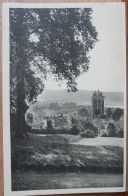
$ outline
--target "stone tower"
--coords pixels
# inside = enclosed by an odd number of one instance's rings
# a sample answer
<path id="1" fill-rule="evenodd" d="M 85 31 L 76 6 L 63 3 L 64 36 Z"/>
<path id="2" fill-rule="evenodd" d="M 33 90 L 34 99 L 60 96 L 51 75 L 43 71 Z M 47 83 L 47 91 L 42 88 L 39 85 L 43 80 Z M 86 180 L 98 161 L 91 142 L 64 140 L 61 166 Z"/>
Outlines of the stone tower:
<path id="1" fill-rule="evenodd" d="M 102 93 L 101 91 L 100 93 L 99 89 L 96 93 L 96 90 L 93 94 L 92 99 L 92 114 L 93 116 L 104 115 L 104 98 L 105 98 Z"/>

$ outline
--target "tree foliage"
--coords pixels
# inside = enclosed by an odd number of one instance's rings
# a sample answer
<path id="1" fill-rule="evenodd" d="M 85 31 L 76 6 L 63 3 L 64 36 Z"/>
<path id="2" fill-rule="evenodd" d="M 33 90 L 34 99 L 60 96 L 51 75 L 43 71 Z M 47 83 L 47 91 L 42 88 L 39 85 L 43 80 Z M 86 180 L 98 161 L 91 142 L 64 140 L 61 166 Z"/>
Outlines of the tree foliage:
<path id="1" fill-rule="evenodd" d="M 107 131 L 108 137 L 115 137 L 116 135 L 117 128 L 116 128 L 115 124 L 109 122 L 108 126 L 107 127 Z"/>
<path id="2" fill-rule="evenodd" d="M 112 118 L 114 121 L 118 121 L 123 114 L 123 109 L 119 108 L 116 108 L 112 114 Z"/>
<path id="3" fill-rule="evenodd" d="M 108 119 L 111 118 L 112 114 L 112 109 L 111 108 L 107 108 L 106 113 Z"/>
<path id="4" fill-rule="evenodd" d="M 88 52 L 93 49 L 94 45 L 97 40 L 97 33 L 95 28 L 92 24 L 91 19 L 92 9 L 88 8 L 84 9 L 68 9 L 35 9 L 11 8 L 10 11 L 10 93 L 11 111 L 17 115 L 17 121 L 19 126 L 22 127 L 25 122 L 24 115 L 27 109 L 28 105 L 36 101 L 38 95 L 44 90 L 45 82 L 48 76 L 51 75 L 60 83 L 64 80 L 66 81 L 68 91 L 77 91 L 77 84 L 76 79 L 83 73 L 87 72 L 89 67 L 89 59 Z"/>
<path id="5" fill-rule="evenodd" d="M 79 109 L 78 114 L 82 117 L 87 117 L 88 115 L 88 110 L 86 108 L 82 107 L 83 108 Z"/>

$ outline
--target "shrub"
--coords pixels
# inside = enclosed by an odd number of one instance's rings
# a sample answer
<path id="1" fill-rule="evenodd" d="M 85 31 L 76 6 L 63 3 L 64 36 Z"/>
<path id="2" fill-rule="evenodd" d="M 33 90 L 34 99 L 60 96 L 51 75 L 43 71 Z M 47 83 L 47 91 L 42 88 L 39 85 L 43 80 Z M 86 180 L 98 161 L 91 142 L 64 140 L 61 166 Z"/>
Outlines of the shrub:
<path id="1" fill-rule="evenodd" d="M 124 131 L 122 127 L 117 133 L 116 136 L 120 138 L 123 138 L 124 136 Z"/>
<path id="2" fill-rule="evenodd" d="M 112 114 L 112 118 L 114 121 L 118 121 L 123 114 L 123 109 L 117 108 L 116 108 Z"/>
<path id="3" fill-rule="evenodd" d="M 77 126 L 74 125 L 71 130 L 71 134 L 76 135 L 78 135 L 80 131 L 79 130 L 77 127 Z"/>
<path id="4" fill-rule="evenodd" d="M 116 137 L 116 133 L 117 129 L 115 125 L 113 123 L 109 123 L 107 127 L 108 137 Z"/>
<path id="5" fill-rule="evenodd" d="M 95 132 L 91 130 L 88 129 L 80 133 L 80 136 L 83 138 L 95 138 L 96 136 Z"/>
<path id="6" fill-rule="evenodd" d="M 47 133 L 53 133 L 54 130 L 51 119 L 48 119 L 47 122 Z"/>
<path id="7" fill-rule="evenodd" d="M 79 112 L 78 110 L 78 115 L 80 115 L 82 117 L 87 117 L 88 115 L 88 110 L 87 109 L 83 107 L 84 108 L 80 108 Z"/>
<path id="8" fill-rule="evenodd" d="M 90 127 L 85 130 L 83 130 L 80 132 L 80 136 L 83 137 L 89 138 L 93 138 L 98 136 L 98 130 L 94 125 L 90 125 L 92 126 L 88 126 Z"/>
<path id="9" fill-rule="evenodd" d="M 111 108 L 107 108 L 106 113 L 108 119 L 111 118 L 112 114 L 112 109 Z"/>
<path id="10" fill-rule="evenodd" d="M 105 129 L 103 132 L 102 130 L 101 137 L 109 137 L 108 134 L 108 133 Z"/>
<path id="11" fill-rule="evenodd" d="M 117 128 L 114 123 L 110 123 L 110 121 L 108 125 L 107 124 L 107 129 L 102 132 L 101 136 L 104 137 L 117 137 Z"/>

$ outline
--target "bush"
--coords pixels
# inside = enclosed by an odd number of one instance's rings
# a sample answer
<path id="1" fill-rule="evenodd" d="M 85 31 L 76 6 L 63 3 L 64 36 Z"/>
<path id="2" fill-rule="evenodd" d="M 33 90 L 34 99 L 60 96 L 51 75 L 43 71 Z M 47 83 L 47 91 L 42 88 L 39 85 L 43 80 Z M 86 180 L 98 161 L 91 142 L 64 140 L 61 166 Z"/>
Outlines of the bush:
<path id="1" fill-rule="evenodd" d="M 54 131 L 54 130 L 51 119 L 48 119 L 47 122 L 47 133 L 48 133 L 52 134 Z"/>
<path id="2" fill-rule="evenodd" d="M 105 129 L 103 132 L 102 130 L 101 137 L 109 137 L 108 134 L 108 133 Z"/>
<path id="3" fill-rule="evenodd" d="M 88 110 L 87 109 L 83 107 L 84 108 L 80 108 L 79 112 L 78 110 L 78 115 L 80 115 L 82 117 L 87 117 L 88 115 Z"/>
<path id="4" fill-rule="evenodd" d="M 77 127 L 77 126 L 74 125 L 71 130 L 71 134 L 76 135 L 78 135 L 80 131 L 79 130 Z"/>
<path id="5" fill-rule="evenodd" d="M 112 118 L 114 121 L 118 121 L 123 114 L 123 109 L 117 108 L 116 108 L 112 114 Z"/>
<path id="6" fill-rule="evenodd" d="M 83 120 L 79 122 L 79 128 L 78 128 L 80 131 L 80 136 L 82 137 L 93 138 L 97 136 L 98 136 L 98 128 L 93 125 L 91 121 L 87 120 L 85 120 L 87 121 Z"/>
<path id="7" fill-rule="evenodd" d="M 113 123 L 108 122 L 110 123 L 107 125 L 107 129 L 102 132 L 101 136 L 104 137 L 123 137 L 123 130 L 117 131 L 117 128 L 115 124 Z"/>
<path id="8" fill-rule="evenodd" d="M 80 136 L 84 138 L 86 137 L 87 138 L 93 138 L 98 136 L 98 130 L 95 126 L 94 128 L 94 125 L 91 125 L 91 127 L 87 129 L 80 132 Z"/>
<path id="9" fill-rule="evenodd" d="M 83 138 L 95 138 L 96 136 L 95 132 L 91 130 L 88 129 L 80 133 L 80 136 Z"/>
<path id="10" fill-rule="evenodd" d="M 107 108 L 106 113 L 108 119 L 111 118 L 112 114 L 112 109 L 111 108 Z"/>
<path id="11" fill-rule="evenodd" d="M 123 138 L 124 136 L 124 131 L 122 127 L 117 133 L 116 136 L 120 138 Z"/>
<path id="12" fill-rule="evenodd" d="M 116 137 L 116 133 L 117 129 L 115 125 L 113 123 L 109 123 L 107 127 L 108 137 Z"/>

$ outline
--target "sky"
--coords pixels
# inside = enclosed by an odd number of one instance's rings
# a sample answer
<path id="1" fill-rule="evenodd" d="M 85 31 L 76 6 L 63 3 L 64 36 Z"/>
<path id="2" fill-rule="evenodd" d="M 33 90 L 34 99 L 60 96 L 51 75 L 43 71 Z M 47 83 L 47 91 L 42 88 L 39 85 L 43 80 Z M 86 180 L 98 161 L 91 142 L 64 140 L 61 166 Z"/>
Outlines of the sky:
<path id="1" fill-rule="evenodd" d="M 96 90 L 98 89 L 102 91 L 115 92 L 119 92 L 124 91 L 125 81 L 126 66 L 125 53 L 126 46 L 125 35 L 125 20 L 124 15 L 125 17 L 124 9 L 117 7 L 113 8 L 113 6 L 95 6 L 97 7 L 93 7 L 92 22 L 93 25 L 95 26 L 98 33 L 98 39 L 99 41 L 95 44 L 94 48 L 90 51 L 89 55 L 91 58 L 90 60 L 89 71 L 77 79 L 78 85 L 78 89 L 85 90 Z M 51 78 L 49 78 L 46 83 L 46 89 L 58 90 L 61 89 L 66 89 L 66 85 L 58 86 L 58 83 Z"/>

